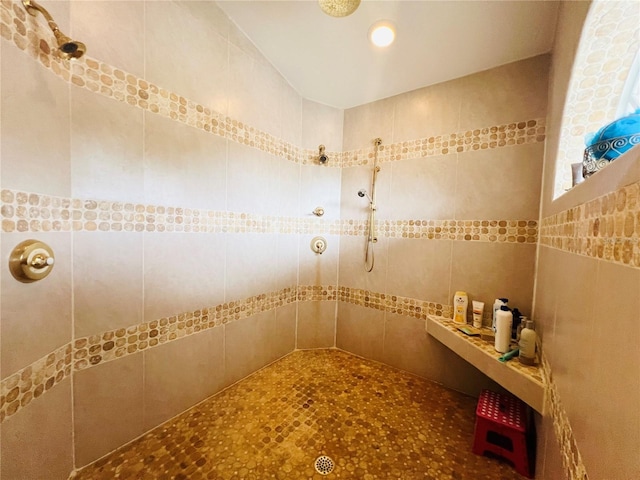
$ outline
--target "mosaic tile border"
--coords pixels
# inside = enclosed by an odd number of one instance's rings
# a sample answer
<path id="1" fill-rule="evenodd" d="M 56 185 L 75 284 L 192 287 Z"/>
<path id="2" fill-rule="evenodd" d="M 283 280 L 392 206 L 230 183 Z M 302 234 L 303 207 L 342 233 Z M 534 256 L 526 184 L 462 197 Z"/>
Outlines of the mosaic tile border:
<path id="1" fill-rule="evenodd" d="M 427 137 L 380 146 L 378 158 L 379 162 L 388 162 L 406 160 L 418 158 L 453 154 L 512 146 L 544 142 L 546 138 L 546 118 L 539 118 L 524 121 L 485 127 L 478 129 L 457 132 L 435 136 Z M 342 168 L 367 165 L 373 165 L 374 155 L 371 148 L 342 152 Z"/>
<path id="2" fill-rule="evenodd" d="M 191 208 L 139 204 L 88 199 L 72 199 L 4 189 L 0 193 L 0 214 L 2 218 L 2 232 L 51 232 L 86 231 L 227 233 L 259 233 L 352 235 L 363 236 L 367 235 L 367 222 L 360 220 L 325 220 L 321 219 L 262 215 Z M 536 243 L 538 235 L 538 222 L 533 220 L 385 220 L 376 222 L 379 235 L 392 238 L 495 242 L 504 243 Z"/>
<path id="3" fill-rule="evenodd" d="M 565 472 L 565 478 L 572 480 L 588 480 L 588 476 L 567 415 L 565 410 L 560 400 L 556 385 L 553 380 L 550 366 L 543 353 L 541 360 L 543 378 L 546 386 L 545 397 L 546 406 L 545 409 L 550 415 L 553 423 L 554 432 L 560 448 L 560 452 Z"/>
<path id="4" fill-rule="evenodd" d="M 287 160 L 304 165 L 314 164 L 319 165 L 316 149 L 304 149 L 222 114 L 120 69 L 86 56 L 69 62 L 53 55 L 49 44 L 55 45 L 51 32 L 42 24 L 34 19 L 29 19 L 21 5 L 7 0 L 0 2 L 0 36 L 11 42 L 57 76 L 75 86 L 153 113 Z M 378 160 L 384 162 L 497 148 L 515 145 L 544 142 L 546 133 L 545 119 L 529 119 L 529 120 L 428 137 L 381 146 Z M 340 168 L 371 164 L 373 160 L 373 146 L 345 152 L 326 152 L 334 160 L 324 166 Z"/>
<path id="5" fill-rule="evenodd" d="M 381 294 L 365 290 L 333 285 L 287 287 L 279 290 L 176 315 L 76 339 L 8 377 L 0 381 L 0 423 L 26 406 L 34 399 L 39 397 L 55 385 L 71 375 L 71 371 L 79 371 L 146 350 L 188 336 L 296 302 L 315 301 L 341 301 L 426 320 L 428 313 L 451 317 L 452 306 L 403 297 Z"/>
<path id="6" fill-rule="evenodd" d="M 540 244 L 549 247 L 568 252 L 640 269 L 640 181 L 612 192 L 554 215 L 545 218 L 541 221 L 540 236 Z"/>

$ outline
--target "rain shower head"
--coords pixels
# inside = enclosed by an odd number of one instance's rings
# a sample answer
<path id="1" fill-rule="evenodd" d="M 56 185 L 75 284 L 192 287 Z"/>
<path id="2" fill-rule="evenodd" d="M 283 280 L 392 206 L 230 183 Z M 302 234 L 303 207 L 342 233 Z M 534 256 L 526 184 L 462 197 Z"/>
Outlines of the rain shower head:
<path id="1" fill-rule="evenodd" d="M 57 43 L 59 56 L 64 59 L 80 58 L 86 53 L 86 46 L 81 42 L 72 40 L 61 32 L 57 24 L 47 10 L 33 0 L 22 0 L 22 3 L 27 12 L 31 15 L 35 17 L 39 11 L 45 18 L 56 39 Z"/>

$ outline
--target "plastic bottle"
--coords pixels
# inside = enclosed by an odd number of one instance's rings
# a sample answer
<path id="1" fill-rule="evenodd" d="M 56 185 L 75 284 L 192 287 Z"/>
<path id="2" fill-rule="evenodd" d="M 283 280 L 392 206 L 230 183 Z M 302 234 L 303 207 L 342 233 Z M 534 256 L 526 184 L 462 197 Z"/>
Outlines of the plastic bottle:
<path id="1" fill-rule="evenodd" d="M 521 316 L 520 321 L 521 322 L 517 325 L 516 334 L 516 341 L 520 342 L 521 332 L 522 330 L 525 326 L 528 319 L 526 316 Z"/>
<path id="2" fill-rule="evenodd" d="M 463 324 L 467 324 L 467 318 L 468 298 L 466 292 L 461 291 L 457 291 L 454 296 L 453 300 L 453 304 L 454 312 L 453 319 L 455 323 Z"/>
<path id="3" fill-rule="evenodd" d="M 492 328 L 495 333 L 496 331 L 496 315 L 501 306 L 505 305 L 506 306 L 508 302 L 508 298 L 499 298 L 494 301 L 493 307 Z"/>
<path id="4" fill-rule="evenodd" d="M 527 320 L 525 328 L 522 329 L 519 344 L 519 359 L 521 363 L 528 365 L 535 365 L 536 336 L 537 337 L 532 320 Z"/>
<path id="5" fill-rule="evenodd" d="M 508 307 L 506 305 L 502 305 L 496 313 L 496 323 L 495 346 L 495 350 L 502 353 L 506 353 L 510 350 L 511 328 L 513 319 L 512 314 Z"/>
<path id="6" fill-rule="evenodd" d="M 521 323 L 523 317 L 521 313 L 518 309 L 519 308 L 513 308 L 512 313 L 513 317 L 512 330 L 511 337 L 514 341 L 517 337 L 517 330 L 519 326 Z"/>

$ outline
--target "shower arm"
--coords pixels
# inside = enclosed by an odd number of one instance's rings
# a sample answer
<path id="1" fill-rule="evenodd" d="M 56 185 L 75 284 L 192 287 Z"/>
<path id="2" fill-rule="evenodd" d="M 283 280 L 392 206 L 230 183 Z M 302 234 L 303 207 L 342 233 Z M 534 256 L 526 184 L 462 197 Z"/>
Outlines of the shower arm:
<path id="1" fill-rule="evenodd" d="M 39 11 L 45 19 L 55 38 L 58 46 L 58 50 L 62 58 L 67 59 L 82 57 L 86 51 L 86 46 L 81 42 L 73 40 L 61 32 L 57 24 L 49 12 L 43 7 L 33 0 L 22 0 L 23 7 L 31 16 L 36 17 Z"/>
<path id="2" fill-rule="evenodd" d="M 37 12 L 39 12 L 43 15 L 47 22 L 49 27 L 52 31 L 55 37 L 57 38 L 61 35 L 63 35 L 54 19 L 46 9 L 34 1 L 32 0 L 22 0 L 23 5 L 26 10 L 30 15 L 35 17 Z"/>

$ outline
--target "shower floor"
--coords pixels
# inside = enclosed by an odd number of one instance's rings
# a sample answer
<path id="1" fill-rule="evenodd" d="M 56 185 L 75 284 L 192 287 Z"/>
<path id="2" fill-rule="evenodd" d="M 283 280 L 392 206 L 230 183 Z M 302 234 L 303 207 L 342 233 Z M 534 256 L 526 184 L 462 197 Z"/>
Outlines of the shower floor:
<path id="1" fill-rule="evenodd" d="M 410 374 L 336 350 L 296 351 L 225 390 L 77 473 L 75 479 L 174 479 L 178 480 L 219 479 L 247 480 L 280 479 L 446 479 L 477 480 L 522 479 L 506 463 L 471 454 L 476 400 Z M 325 476 L 315 472 L 314 462 L 321 455 L 328 455 L 336 463 L 333 472 Z"/>

